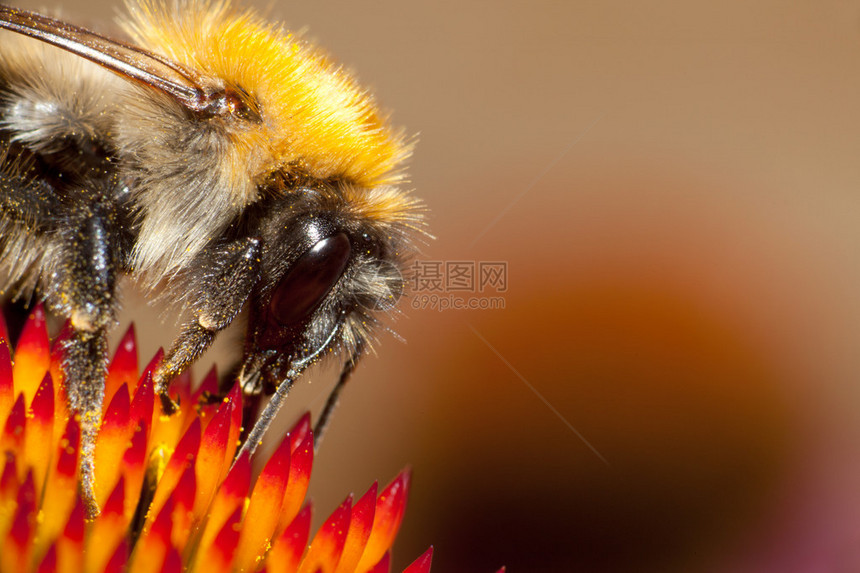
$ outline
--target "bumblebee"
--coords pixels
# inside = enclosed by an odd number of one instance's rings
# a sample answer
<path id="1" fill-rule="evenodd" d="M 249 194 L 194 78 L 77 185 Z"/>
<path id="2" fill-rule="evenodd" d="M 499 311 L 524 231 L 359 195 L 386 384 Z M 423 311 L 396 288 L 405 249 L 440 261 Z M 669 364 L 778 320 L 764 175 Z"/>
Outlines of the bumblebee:
<path id="1" fill-rule="evenodd" d="M 118 278 L 125 273 L 175 304 L 183 327 L 153 376 L 166 411 L 170 412 L 169 382 L 194 362 L 245 307 L 249 321 L 237 375 L 246 393 L 275 392 L 243 446 L 253 451 L 291 386 L 307 366 L 326 355 L 340 355 L 344 368 L 317 424 L 319 437 L 344 383 L 371 342 L 380 313 L 392 309 L 404 286 L 402 268 L 424 226 L 420 202 L 399 187 L 411 145 L 401 132 L 392 129 L 368 93 L 315 48 L 253 14 L 219 0 L 132 0 L 122 25 L 130 44 L 37 13 L 0 6 L 0 27 L 20 34 L 3 33 L 0 42 L 0 257 L 8 289 L 42 298 L 51 312 L 69 319 L 70 327 L 62 365 L 70 401 L 82 421 L 84 492 L 92 502 L 92 451 L 102 409 L 106 363 L 106 333 L 116 323 Z"/>

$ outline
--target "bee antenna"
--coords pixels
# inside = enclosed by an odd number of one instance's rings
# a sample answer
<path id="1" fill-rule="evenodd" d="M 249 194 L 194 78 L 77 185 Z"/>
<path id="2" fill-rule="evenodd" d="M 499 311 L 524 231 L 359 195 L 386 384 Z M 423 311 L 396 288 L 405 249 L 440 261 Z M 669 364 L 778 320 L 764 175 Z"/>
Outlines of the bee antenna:
<path id="1" fill-rule="evenodd" d="M 327 428 L 339 400 L 339 395 L 351 376 L 355 369 L 359 360 L 363 354 L 364 344 L 359 343 L 353 351 L 349 359 L 345 362 L 339 378 L 329 395 L 313 431 L 314 437 L 314 452 L 318 450 L 324 433 Z"/>

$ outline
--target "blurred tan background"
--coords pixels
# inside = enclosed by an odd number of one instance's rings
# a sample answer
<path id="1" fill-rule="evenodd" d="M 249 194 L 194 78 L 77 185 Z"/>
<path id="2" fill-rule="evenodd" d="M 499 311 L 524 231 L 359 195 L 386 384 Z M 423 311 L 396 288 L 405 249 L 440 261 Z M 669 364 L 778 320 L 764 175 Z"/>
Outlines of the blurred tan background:
<path id="1" fill-rule="evenodd" d="M 411 166 L 411 183 L 428 205 L 434 241 L 422 249 L 421 261 L 504 261 L 509 274 L 503 310 L 412 310 L 414 298 L 402 300 L 405 316 L 395 324 L 406 345 L 389 335 L 350 385 L 316 462 L 312 490 L 318 517 L 329 513 L 348 491 L 362 492 L 375 478 L 385 482 L 408 463 L 415 472 L 410 504 L 393 560 L 398 571 L 430 544 L 435 545 L 434 572 L 490 572 L 505 564 L 510 572 L 761 572 L 854 571 L 860 568 L 860 65 L 860 3 L 843 1 L 605 2 L 414 2 L 409 1 L 271 3 L 271 14 L 319 43 L 371 87 L 384 107 L 420 141 Z M 324 369 L 295 394 L 285 424 L 308 406 L 317 410 L 336 372 Z M 129 316 L 151 327 L 140 332 L 147 358 L 168 337 L 129 288 Z M 68 1 L 61 6 L 65 17 L 91 26 L 109 18 L 117 8 L 92 1 Z M 222 337 L 219 356 L 225 356 L 241 334 Z"/>

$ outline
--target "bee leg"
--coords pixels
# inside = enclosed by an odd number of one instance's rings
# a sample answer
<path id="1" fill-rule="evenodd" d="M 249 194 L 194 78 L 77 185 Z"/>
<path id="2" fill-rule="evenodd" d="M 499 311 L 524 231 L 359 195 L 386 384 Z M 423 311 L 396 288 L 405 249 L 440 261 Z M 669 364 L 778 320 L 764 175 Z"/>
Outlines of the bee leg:
<path id="1" fill-rule="evenodd" d="M 245 438 L 239 451 L 234 461 L 239 459 L 246 451 L 249 456 L 253 454 L 258 446 L 262 444 L 262 439 L 287 397 L 292 387 L 295 380 L 301 372 L 291 370 L 286 378 L 280 381 L 265 407 L 258 417 L 251 430 Z"/>
<path id="2" fill-rule="evenodd" d="M 115 206 L 105 199 L 105 194 L 81 194 L 81 200 L 67 209 L 56 229 L 57 254 L 50 270 L 42 279 L 47 304 L 52 311 L 70 317 L 71 333 L 65 342 L 62 363 L 66 389 L 72 409 L 80 416 L 82 440 L 81 453 L 82 489 L 88 512 L 92 517 L 99 512 L 94 495 L 94 450 L 101 419 L 107 363 L 107 330 L 115 321 L 116 298 L 115 293 L 121 258 L 119 215 Z"/>
<path id="3" fill-rule="evenodd" d="M 243 307 L 259 277 L 260 239 L 248 237 L 205 251 L 195 261 L 190 280 L 184 284 L 193 318 L 184 324 L 179 335 L 163 359 L 153 377 L 156 392 L 160 395 L 165 412 L 171 413 L 175 408 L 167 393 L 169 382 L 196 360 L 211 344 L 216 334 L 228 326 Z"/>
<path id="4" fill-rule="evenodd" d="M 332 415 L 338 403 L 340 394 L 354 371 L 362 354 L 363 347 L 360 345 L 355 349 L 350 357 L 343 366 L 341 373 L 337 382 L 331 391 L 321 412 L 318 420 L 314 428 L 314 451 L 318 450 L 324 433 L 328 426 Z"/>
<path id="5" fill-rule="evenodd" d="M 107 342 L 105 329 L 90 332 L 73 328 L 71 334 L 64 342 L 64 348 L 62 366 L 66 382 L 66 387 L 72 410 L 80 416 L 81 436 L 81 456 L 82 496 L 86 505 L 87 514 L 94 518 L 99 512 L 94 490 L 95 472 L 94 457 L 96 438 L 100 427 L 104 392 L 104 382 L 106 374 Z"/>

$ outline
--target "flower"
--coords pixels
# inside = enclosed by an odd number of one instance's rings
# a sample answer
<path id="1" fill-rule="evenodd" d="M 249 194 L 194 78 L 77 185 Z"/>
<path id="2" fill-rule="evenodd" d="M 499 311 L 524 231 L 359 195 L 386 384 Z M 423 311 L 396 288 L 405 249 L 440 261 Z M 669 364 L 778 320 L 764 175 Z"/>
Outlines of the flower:
<path id="1" fill-rule="evenodd" d="M 193 392 L 188 374 L 175 381 L 172 391 L 182 407 L 170 417 L 163 415 L 154 395 L 151 373 L 160 353 L 140 373 L 133 327 L 125 334 L 110 364 L 106 382 L 103 418 L 95 448 L 95 496 L 101 513 L 88 521 L 80 494 L 80 421 L 70 413 L 59 365 L 59 343 L 50 344 L 43 309 L 38 305 L 28 318 L 11 359 L 6 323 L 0 318 L 0 466 L 0 572 L 108 573 L 269 571 L 306 573 L 389 572 L 389 552 L 404 514 L 410 474 L 404 471 L 379 493 L 375 484 L 356 501 L 351 495 L 328 517 L 310 542 L 311 505 L 304 503 L 313 459 L 313 437 L 308 413 L 285 436 L 253 482 L 249 456 L 244 454 L 234 460 L 239 443 L 242 395 L 237 384 L 221 402 L 211 404 L 201 398 L 218 390 L 214 368 Z M 432 547 L 405 570 L 411 573 L 429 572 Z"/>

